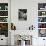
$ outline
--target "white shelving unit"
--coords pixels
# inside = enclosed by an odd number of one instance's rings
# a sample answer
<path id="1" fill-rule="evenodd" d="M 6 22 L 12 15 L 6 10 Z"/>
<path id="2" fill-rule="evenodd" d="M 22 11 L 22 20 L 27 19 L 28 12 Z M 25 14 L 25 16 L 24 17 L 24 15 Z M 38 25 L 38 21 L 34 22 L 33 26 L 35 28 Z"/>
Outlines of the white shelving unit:
<path id="1" fill-rule="evenodd" d="M 6 25 L 9 25 L 9 19 L 10 17 L 9 17 L 10 10 L 9 10 L 10 9 L 9 6 L 10 4 L 8 4 L 8 2 L 9 0 L 0 0 L 0 28 L 1 28 L 1 24 L 4 24 L 4 25 L 6 24 Z M 4 34 L 1 34 L 1 31 L 4 31 L 2 30 L 0 31 L 0 36 L 2 36 L 0 37 L 0 44 L 1 46 L 6 45 L 7 46 L 8 45 L 8 29 L 7 30 L 4 29 L 6 31 L 7 36 L 4 35 L 5 33 L 3 32 Z M 5 3 L 7 7 L 5 7 Z M 3 8 L 6 8 L 6 9 L 3 9 Z M 2 14 L 1 12 L 3 12 Z M 6 20 L 5 22 L 4 20 Z M 2 38 L 3 40 L 1 40 Z M 6 27 L 9 28 L 9 27 Z M 5 18 L 7 18 L 5 19 Z M 1 6 L 2 5 L 2 6 Z M 3 5 L 4 5 L 4 6 Z M 5 12 L 5 13 L 4 12 Z M 7 12 L 7 13 L 6 12 Z M 3 19 L 4 18 L 4 19 Z M 6 19 L 7 19 L 7 20 Z"/>
<path id="2" fill-rule="evenodd" d="M 38 30 L 40 34 L 40 31 L 46 31 L 46 3 L 39 3 L 38 6 Z M 41 34 L 40 38 L 41 37 L 46 37 L 46 35 L 42 34 Z M 43 9 L 40 9 L 41 8 Z M 43 35 L 44 36 L 42 36 L 42 35 Z"/>

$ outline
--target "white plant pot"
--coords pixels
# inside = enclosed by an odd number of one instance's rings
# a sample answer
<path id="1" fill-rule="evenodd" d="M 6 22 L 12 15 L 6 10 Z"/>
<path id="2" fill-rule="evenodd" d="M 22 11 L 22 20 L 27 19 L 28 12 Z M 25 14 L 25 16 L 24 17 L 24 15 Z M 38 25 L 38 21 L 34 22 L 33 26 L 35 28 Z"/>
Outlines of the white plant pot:
<path id="1" fill-rule="evenodd" d="M 25 41 L 23 40 L 21 40 L 21 46 L 25 46 Z"/>

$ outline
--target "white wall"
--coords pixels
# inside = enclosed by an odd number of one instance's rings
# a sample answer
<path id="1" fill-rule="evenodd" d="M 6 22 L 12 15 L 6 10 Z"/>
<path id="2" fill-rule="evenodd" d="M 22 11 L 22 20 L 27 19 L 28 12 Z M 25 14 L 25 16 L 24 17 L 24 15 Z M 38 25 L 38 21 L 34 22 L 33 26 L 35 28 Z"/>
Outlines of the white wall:
<path id="1" fill-rule="evenodd" d="M 31 24 L 35 25 L 35 28 L 37 24 L 34 23 L 37 23 L 37 15 L 36 17 L 37 13 L 37 2 L 36 2 L 29 0 L 12 0 L 11 3 L 11 12 L 12 18 L 11 16 L 12 23 L 13 21 L 16 26 L 17 30 L 25 30 L 29 28 L 29 26 L 33 25 Z M 18 18 L 18 9 L 27 9 L 27 21 L 19 21 Z M 32 2 L 33 2 L 33 3 L 32 4 Z M 35 18 L 36 18 L 36 19 L 35 20 Z"/>
<path id="2" fill-rule="evenodd" d="M 33 33 L 33 36 L 37 36 L 36 38 L 33 38 L 33 46 L 41 46 L 41 45 L 38 45 L 42 43 L 43 44 L 43 40 L 41 40 L 42 38 L 38 38 L 38 30 L 37 30 L 37 27 L 38 27 L 38 18 L 37 17 L 38 17 L 38 3 L 46 3 L 46 0 L 11 0 L 11 22 L 13 22 L 15 26 L 16 25 L 16 27 L 17 29 L 16 32 L 20 32 L 19 30 L 21 30 L 21 32 L 24 32 L 25 31 L 25 33 L 27 33 L 25 30 L 28 29 L 29 26 L 31 26 L 33 24 L 35 26 L 35 29 L 34 32 L 37 32 L 35 34 Z M 27 21 L 20 21 L 18 20 L 18 9 L 27 9 Z M 24 30 L 22 31 L 22 30 Z M 38 44 L 38 43 L 40 43 Z M 37 39 L 37 40 L 36 40 Z"/>
<path id="3" fill-rule="evenodd" d="M 29 26 L 34 25 L 36 30 L 38 26 L 37 22 L 38 24 L 37 14 L 38 16 L 38 3 L 41 3 L 39 2 L 44 3 L 46 2 L 46 0 L 11 0 L 11 22 L 13 22 L 16 26 L 17 30 L 25 30 L 29 28 Z M 18 18 L 18 9 L 27 9 L 27 21 L 19 21 Z"/>

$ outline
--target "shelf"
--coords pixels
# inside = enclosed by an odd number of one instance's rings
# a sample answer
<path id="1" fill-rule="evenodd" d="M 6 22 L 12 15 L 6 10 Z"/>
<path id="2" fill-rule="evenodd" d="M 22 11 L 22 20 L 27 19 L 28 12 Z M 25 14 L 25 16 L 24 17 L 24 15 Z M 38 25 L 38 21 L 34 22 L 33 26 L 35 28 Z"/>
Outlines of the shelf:
<path id="1" fill-rule="evenodd" d="M 9 23 L 7 22 L 0 22 L 1 23 Z"/>
<path id="2" fill-rule="evenodd" d="M 40 11 L 46 11 L 46 10 L 37 10 Z"/>
<path id="3" fill-rule="evenodd" d="M 37 16 L 40 17 L 46 17 L 46 15 L 42 16 Z"/>
<path id="4" fill-rule="evenodd" d="M 9 11 L 7 10 L 0 10 L 1 11 Z"/>
<path id="5" fill-rule="evenodd" d="M 46 29 L 46 28 L 37 28 L 40 29 Z"/>
<path id="6" fill-rule="evenodd" d="M 7 16 L 0 16 L 1 17 L 9 17 Z"/>
<path id="7" fill-rule="evenodd" d="M 46 22 L 37 22 L 40 23 L 46 23 Z"/>

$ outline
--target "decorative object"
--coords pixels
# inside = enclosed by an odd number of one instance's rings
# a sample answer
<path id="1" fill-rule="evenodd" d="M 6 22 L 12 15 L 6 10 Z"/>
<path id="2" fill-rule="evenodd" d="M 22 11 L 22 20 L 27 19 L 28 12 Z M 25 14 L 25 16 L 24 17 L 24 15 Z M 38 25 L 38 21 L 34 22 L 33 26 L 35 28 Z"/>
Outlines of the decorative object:
<path id="1" fill-rule="evenodd" d="M 8 3 L 0 3 L 0 10 L 8 10 Z"/>
<path id="2" fill-rule="evenodd" d="M 39 29 L 39 37 L 46 37 L 46 29 Z"/>
<path id="3" fill-rule="evenodd" d="M 38 16 L 46 16 L 46 11 L 38 11 Z"/>
<path id="4" fill-rule="evenodd" d="M 29 30 L 34 30 L 35 27 L 32 25 L 30 27 L 29 25 Z"/>
<path id="5" fill-rule="evenodd" d="M 25 41 L 25 43 L 26 45 L 32 45 L 32 36 L 29 35 L 19 35 L 22 40 L 22 41 Z M 26 42 L 27 41 L 27 42 Z M 27 43 L 27 44 L 26 43 Z"/>
<path id="6" fill-rule="evenodd" d="M 8 10 L 8 6 L 5 6 L 5 10 Z"/>
<path id="7" fill-rule="evenodd" d="M 16 26 L 12 23 L 11 24 L 11 30 L 16 30 Z"/>
<path id="8" fill-rule="evenodd" d="M 38 32 L 39 36 L 40 37 L 46 37 L 46 3 L 38 3 L 38 30 L 39 34 Z"/>
<path id="9" fill-rule="evenodd" d="M 46 8 L 46 3 L 38 3 L 38 10 L 45 10 Z"/>
<path id="10" fill-rule="evenodd" d="M 38 23 L 38 28 L 46 28 L 46 23 Z"/>
<path id="11" fill-rule="evenodd" d="M 0 11 L 0 16 L 8 16 L 8 11 Z"/>
<path id="12" fill-rule="evenodd" d="M 25 41 L 23 40 L 21 40 L 21 46 L 25 46 Z"/>
<path id="13" fill-rule="evenodd" d="M 45 12 L 42 12 L 42 15 L 45 15 Z"/>
<path id="14" fill-rule="evenodd" d="M 18 46 L 28 46 L 32 45 L 32 36 L 30 35 L 22 35 L 16 34 L 18 35 L 14 35 L 16 36 L 15 39 L 15 45 Z"/>
<path id="15" fill-rule="evenodd" d="M 22 21 L 28 20 L 27 19 L 27 9 L 19 9 L 18 12 L 18 19 Z"/>

